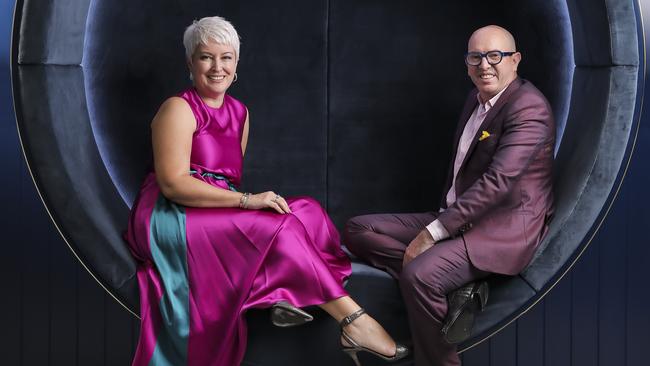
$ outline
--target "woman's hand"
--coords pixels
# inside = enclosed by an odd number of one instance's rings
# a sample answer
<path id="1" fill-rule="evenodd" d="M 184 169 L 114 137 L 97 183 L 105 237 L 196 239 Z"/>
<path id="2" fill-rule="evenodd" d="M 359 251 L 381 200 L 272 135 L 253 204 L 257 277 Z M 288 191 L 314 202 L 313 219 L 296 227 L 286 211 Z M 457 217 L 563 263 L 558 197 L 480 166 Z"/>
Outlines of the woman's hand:
<path id="1" fill-rule="evenodd" d="M 290 213 L 291 211 L 285 199 L 272 191 L 268 191 L 262 193 L 250 195 L 246 204 L 246 209 L 263 209 L 270 208 L 276 211 L 281 214 Z"/>

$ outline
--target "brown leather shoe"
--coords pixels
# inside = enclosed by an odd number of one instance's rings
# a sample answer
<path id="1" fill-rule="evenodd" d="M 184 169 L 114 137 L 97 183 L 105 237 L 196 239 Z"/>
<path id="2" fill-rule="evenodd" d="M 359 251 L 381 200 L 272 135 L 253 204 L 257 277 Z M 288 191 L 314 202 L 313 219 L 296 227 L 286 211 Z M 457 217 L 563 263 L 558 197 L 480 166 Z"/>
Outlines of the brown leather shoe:
<path id="1" fill-rule="evenodd" d="M 448 309 L 447 316 L 443 325 L 441 332 L 445 341 L 451 344 L 455 344 L 460 343 L 470 337 L 476 313 L 483 310 L 487 302 L 489 291 L 487 281 L 479 281 L 470 283 L 452 292 L 448 296 Z"/>

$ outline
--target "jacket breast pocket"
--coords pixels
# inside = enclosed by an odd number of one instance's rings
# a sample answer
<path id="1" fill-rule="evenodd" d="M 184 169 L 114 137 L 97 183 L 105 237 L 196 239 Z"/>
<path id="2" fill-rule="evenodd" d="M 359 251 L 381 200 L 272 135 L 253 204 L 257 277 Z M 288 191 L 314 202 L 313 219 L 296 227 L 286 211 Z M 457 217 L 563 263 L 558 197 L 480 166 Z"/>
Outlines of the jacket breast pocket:
<path id="1" fill-rule="evenodd" d="M 484 151 L 493 152 L 496 150 L 497 145 L 499 136 L 496 134 L 490 134 L 485 136 L 482 140 L 480 137 L 478 143 L 477 141 L 476 150 L 480 150 Z"/>

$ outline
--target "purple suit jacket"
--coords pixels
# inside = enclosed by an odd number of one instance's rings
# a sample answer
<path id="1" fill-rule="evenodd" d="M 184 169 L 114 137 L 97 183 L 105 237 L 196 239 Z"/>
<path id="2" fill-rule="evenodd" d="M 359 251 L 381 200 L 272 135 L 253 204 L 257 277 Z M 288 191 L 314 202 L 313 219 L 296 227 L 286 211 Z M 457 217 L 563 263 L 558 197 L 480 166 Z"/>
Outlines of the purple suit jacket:
<path id="1" fill-rule="evenodd" d="M 462 235 L 472 264 L 479 269 L 490 272 L 512 275 L 519 273 L 530 261 L 537 247 L 548 229 L 548 223 L 553 211 L 552 178 L 553 155 L 555 142 L 555 125 L 550 105 L 544 96 L 532 83 L 518 78 L 510 84 L 487 115 L 471 144 L 458 173 L 455 185 L 457 200 L 437 217 L 452 237 Z M 465 125 L 478 103 L 476 96 L 478 92 L 475 88 L 467 98 L 455 136 L 454 156 Z M 442 207 L 446 206 L 445 197 L 453 178 L 453 167 L 452 163 L 443 195 Z M 489 137 L 479 140 L 483 131 L 488 131 Z"/>

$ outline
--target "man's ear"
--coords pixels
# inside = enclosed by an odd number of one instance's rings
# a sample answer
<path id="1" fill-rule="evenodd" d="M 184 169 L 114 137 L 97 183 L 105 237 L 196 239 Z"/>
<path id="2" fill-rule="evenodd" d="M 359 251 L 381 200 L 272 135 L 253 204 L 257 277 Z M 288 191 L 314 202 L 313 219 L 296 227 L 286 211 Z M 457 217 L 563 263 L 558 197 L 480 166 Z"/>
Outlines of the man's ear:
<path id="1" fill-rule="evenodd" d="M 522 56 L 520 52 L 516 52 L 516 53 L 512 55 L 512 58 L 515 65 L 515 71 L 517 71 L 518 66 L 522 58 Z"/>

